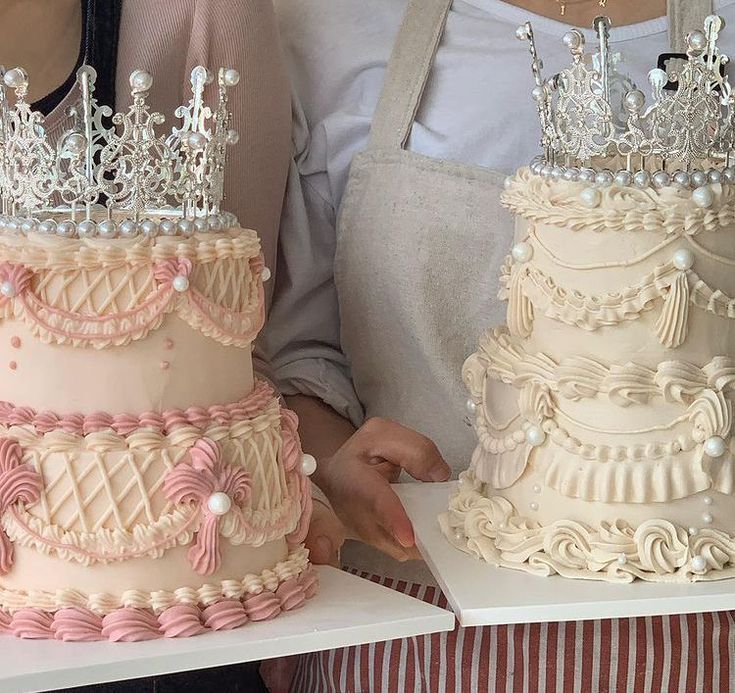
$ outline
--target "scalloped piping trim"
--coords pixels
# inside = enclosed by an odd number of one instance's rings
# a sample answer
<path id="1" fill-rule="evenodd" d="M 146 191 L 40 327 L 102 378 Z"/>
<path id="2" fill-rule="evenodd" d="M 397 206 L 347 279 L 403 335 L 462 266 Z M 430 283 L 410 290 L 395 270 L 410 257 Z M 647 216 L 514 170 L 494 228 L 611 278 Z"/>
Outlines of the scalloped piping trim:
<path id="1" fill-rule="evenodd" d="M 161 412 L 145 412 L 139 415 L 129 414 L 110 414 L 106 412 L 95 412 L 88 415 L 76 414 L 59 414 L 49 411 L 39 412 L 29 407 L 20 407 L 8 402 L 0 402 L 0 425 L 17 432 L 16 427 L 30 428 L 42 436 L 56 432 L 70 436 L 87 437 L 100 433 L 112 431 L 123 441 L 135 435 L 141 429 L 163 435 L 167 435 L 185 428 L 195 432 L 201 432 L 213 426 L 225 426 L 251 419 L 263 414 L 276 402 L 274 388 L 264 380 L 256 380 L 253 389 L 249 395 L 238 402 L 207 407 L 191 407 L 185 410 L 172 409 Z"/>
<path id="2" fill-rule="evenodd" d="M 244 599 L 224 597 L 212 602 L 207 606 L 183 603 L 174 605 L 160 612 L 132 607 L 123 607 L 102 615 L 83 607 L 68 607 L 52 612 L 33 607 L 24 608 L 11 613 L 0 610 L 0 633 L 27 639 L 52 639 L 70 642 L 86 642 L 104 640 L 115 642 L 133 642 L 164 638 L 192 637 L 210 631 L 232 630 L 251 622 L 271 620 L 281 613 L 297 609 L 317 593 L 319 586 L 318 576 L 311 567 L 298 575 L 284 580 L 273 590 L 264 590 L 258 594 Z"/>
<path id="3" fill-rule="evenodd" d="M 667 298 L 679 276 L 685 276 L 688 289 L 687 298 L 689 303 L 711 314 L 731 319 L 735 318 L 735 299 L 717 289 L 713 289 L 692 270 L 681 271 L 676 269 L 671 261 L 656 267 L 636 284 L 625 287 L 619 292 L 611 292 L 599 295 L 586 295 L 560 288 L 552 278 L 537 268 L 523 266 L 512 268 L 507 261 L 502 268 L 501 287 L 501 298 L 509 297 L 510 287 L 516 282 L 520 283 L 524 295 L 549 318 L 590 331 L 606 326 L 615 325 L 627 320 L 637 320 L 642 312 L 653 310 L 655 301 Z"/>
<path id="4" fill-rule="evenodd" d="M 263 268 L 262 258 L 250 258 L 251 282 L 256 288 L 250 291 L 250 304 L 242 311 L 232 311 L 211 300 L 192 286 L 182 292 L 175 291 L 172 284 L 173 276 L 167 278 L 134 309 L 110 315 L 90 316 L 59 309 L 44 302 L 29 289 L 28 282 L 22 291 L 19 287 L 15 296 L 9 299 L 2 297 L 4 318 L 18 317 L 38 339 L 45 343 L 68 344 L 78 347 L 106 348 L 112 346 L 122 346 L 143 338 L 161 325 L 165 316 L 174 313 L 196 330 L 226 346 L 246 347 L 251 343 L 264 324 L 265 317 L 264 290 L 260 278 Z M 22 266 L 3 263 L 0 267 L 0 279 L 4 279 Z M 177 258 L 180 262 L 189 262 L 189 273 L 192 265 L 186 258 Z M 169 264 L 177 259 L 168 259 Z"/>
<path id="5" fill-rule="evenodd" d="M 0 523 L 8 536 L 14 543 L 66 561 L 73 561 L 86 566 L 110 563 L 144 557 L 159 558 L 168 550 L 177 546 L 190 544 L 202 523 L 201 513 L 190 506 L 181 506 L 160 517 L 152 524 L 136 526 L 133 531 L 117 529 L 103 529 L 88 533 L 65 530 L 57 525 L 48 525 L 41 519 L 17 508 L 12 508 L 3 515 Z M 260 546 L 290 533 L 298 524 L 302 511 L 299 501 L 290 498 L 279 507 L 269 511 L 241 512 L 236 520 L 228 515 L 223 519 L 220 532 L 233 545 Z"/>
<path id="6" fill-rule="evenodd" d="M 692 537 L 685 528 L 663 519 L 648 520 L 634 529 L 623 520 L 593 528 L 583 523 L 561 519 L 547 526 L 519 515 L 511 503 L 501 496 L 485 497 L 482 493 L 482 487 L 468 471 L 460 475 L 460 489 L 450 500 L 448 512 L 442 514 L 439 519 L 444 534 L 454 546 L 493 565 L 516 569 L 541 576 L 557 574 L 570 578 L 602 580 L 627 584 L 637 578 L 648 581 L 678 583 L 724 579 L 735 576 L 735 538 L 720 530 L 705 528 Z M 705 564 L 700 570 L 691 563 L 695 556 L 703 557 Z"/>
<path id="7" fill-rule="evenodd" d="M 608 366 L 587 357 L 569 357 L 558 363 L 546 354 L 532 355 L 525 350 L 521 341 L 511 335 L 506 326 L 500 326 L 486 333 L 481 340 L 477 356 L 482 359 L 488 372 L 503 382 L 520 388 L 530 379 L 539 379 L 552 391 L 567 399 L 575 401 L 607 394 L 612 403 L 623 407 L 647 403 L 651 397 L 662 397 L 665 402 L 687 404 L 705 389 L 727 392 L 735 389 L 735 357 L 717 356 L 701 368 L 689 362 L 673 360 L 662 361 L 656 370 L 630 362 Z"/>
<path id="8" fill-rule="evenodd" d="M 678 197 L 675 187 L 662 191 L 614 187 L 601 190 L 602 200 L 599 206 L 591 209 L 580 203 L 579 192 L 587 186 L 581 183 L 551 182 L 533 175 L 528 168 L 521 168 L 510 180 L 509 186 L 501 195 L 502 203 L 515 214 L 536 222 L 545 223 L 573 231 L 622 231 L 631 232 L 646 231 L 655 233 L 696 235 L 703 232 L 715 232 L 735 223 L 735 194 L 727 187 L 712 185 L 717 202 L 709 209 L 700 209 L 688 198 Z"/>
<path id="9" fill-rule="evenodd" d="M 233 229 L 214 238 L 210 235 L 196 236 L 186 239 L 178 237 L 159 237 L 152 240 L 143 238 L 106 240 L 100 239 L 69 239 L 32 234 L 28 236 L 3 236 L 0 242 L 0 257 L 15 264 L 22 264 L 33 270 L 52 270 L 59 271 L 83 269 L 112 268 L 126 265 L 143 266 L 177 258 L 185 258 L 199 264 L 209 263 L 220 259 L 254 259 L 260 255 L 261 248 L 257 233 L 249 229 Z"/>

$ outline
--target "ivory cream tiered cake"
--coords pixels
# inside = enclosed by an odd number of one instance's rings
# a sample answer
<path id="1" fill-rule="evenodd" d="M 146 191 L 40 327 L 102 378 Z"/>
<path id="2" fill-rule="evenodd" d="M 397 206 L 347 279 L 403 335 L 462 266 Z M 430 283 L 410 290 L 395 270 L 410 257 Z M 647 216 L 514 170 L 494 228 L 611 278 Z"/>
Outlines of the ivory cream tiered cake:
<path id="1" fill-rule="evenodd" d="M 42 119 L 25 104 L 27 78 L 21 69 L 6 72 L 0 90 L 0 186 L 4 216 L 0 217 L 0 485 L 0 632 L 27 638 L 124 641 L 195 635 L 204 631 L 234 628 L 300 606 L 317 588 L 303 544 L 310 511 L 309 473 L 314 459 L 301 455 L 295 415 L 281 407 L 271 386 L 253 377 L 251 345 L 264 319 L 263 279 L 267 279 L 257 235 L 220 210 L 226 146 L 238 138 L 228 127 L 227 90 L 240 80 L 236 70 L 220 70 L 211 89 L 220 95 L 216 109 L 205 106 L 202 96 L 212 76 L 202 67 L 192 72 L 192 100 L 176 112 L 182 123 L 165 138 L 154 131 L 163 119 L 145 103 L 153 78 L 142 71 L 131 75 L 132 107 L 114 118 L 94 101 L 94 71 L 83 67 L 78 76 L 81 95 L 74 128 L 55 143 L 47 142 Z"/>
<path id="2" fill-rule="evenodd" d="M 463 368 L 479 444 L 441 523 L 449 540 L 457 547 L 491 563 L 537 574 L 626 582 L 637 579 L 677 582 L 719 579 L 735 576 L 735 471 L 733 467 L 732 410 L 735 365 L 735 169 L 730 164 L 735 139 L 733 97 L 720 69 L 725 60 L 715 42 L 723 22 L 713 15 L 703 31 L 688 35 L 688 59 L 676 68 L 673 89 L 664 89 L 669 77 L 659 68 L 650 72 L 654 103 L 645 108 L 643 94 L 615 72 L 616 58 L 608 54 L 607 19 L 598 19 L 599 52 L 592 58 L 584 53 L 583 35 L 574 29 L 563 38 L 572 53 L 573 66 L 549 80 L 543 80 L 530 25 L 519 28 L 519 37 L 530 42 L 543 137 L 543 156 L 508 180 L 503 200 L 517 217 L 516 241 L 502 275 L 502 294 L 508 301 L 508 325 L 489 330 Z M 617 109 L 612 93 L 623 93 L 621 109 Z"/>

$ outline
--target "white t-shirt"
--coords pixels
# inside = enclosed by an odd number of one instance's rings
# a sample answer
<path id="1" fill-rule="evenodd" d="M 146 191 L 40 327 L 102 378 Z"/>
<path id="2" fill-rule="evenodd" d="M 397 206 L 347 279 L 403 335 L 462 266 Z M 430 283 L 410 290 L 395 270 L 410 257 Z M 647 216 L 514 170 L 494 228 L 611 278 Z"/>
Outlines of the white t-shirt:
<path id="1" fill-rule="evenodd" d="M 295 130 L 297 161 L 303 191 L 292 188 L 280 236 L 279 287 L 264 339 L 283 391 L 317 395 L 358 423 L 362 414 L 350 382 L 348 368 L 339 347 L 338 302 L 332 279 L 336 219 L 353 156 L 366 147 L 372 118 L 384 80 L 387 63 L 407 5 L 407 0 L 274 0 L 296 94 L 304 113 Z M 570 63 L 569 51 L 560 42 L 569 25 L 533 14 L 499 0 L 455 0 L 408 146 L 412 150 L 435 158 L 460 161 L 509 173 L 532 159 L 539 151 L 539 124 L 530 92 L 533 86 L 528 45 L 515 38 L 515 28 L 530 18 L 547 76 Z M 660 18 L 611 30 L 611 49 L 624 53 L 624 70 L 647 92 L 647 72 L 655 66 L 658 55 L 669 50 L 667 18 Z M 715 9 L 732 28 L 725 27 L 719 45 L 735 56 L 735 0 L 715 0 Z M 594 31 L 586 30 L 588 46 L 596 42 Z"/>

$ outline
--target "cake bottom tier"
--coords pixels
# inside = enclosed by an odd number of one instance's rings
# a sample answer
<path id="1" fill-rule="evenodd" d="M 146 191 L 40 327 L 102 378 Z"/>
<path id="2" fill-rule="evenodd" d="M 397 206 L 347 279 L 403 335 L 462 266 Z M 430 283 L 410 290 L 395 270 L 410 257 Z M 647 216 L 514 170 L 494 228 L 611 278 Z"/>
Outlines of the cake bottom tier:
<path id="1" fill-rule="evenodd" d="M 638 579 L 654 582 L 682 583 L 735 578 L 735 534 L 727 525 L 735 529 L 735 503 L 731 497 L 715 493 L 703 493 L 668 503 L 614 505 L 581 501 L 563 496 L 538 484 L 529 471 L 511 488 L 498 491 L 477 480 L 471 470 L 460 475 L 459 490 L 450 498 L 449 509 L 438 518 L 447 540 L 457 548 L 492 565 L 520 570 L 540 576 L 560 575 L 564 577 L 626 583 Z"/>
<path id="2" fill-rule="evenodd" d="M 53 639 L 67 641 L 87 641 L 104 640 L 130 642 L 169 637 L 191 637 L 208 631 L 227 630 L 242 627 L 248 623 L 272 619 L 282 612 L 297 609 L 318 591 L 318 577 L 308 561 L 308 551 L 301 545 L 292 549 L 285 559 L 258 573 L 245 575 L 240 578 L 208 582 L 197 587 L 185 586 L 172 589 L 148 590 L 131 589 L 118 594 L 86 594 L 78 590 L 34 591 L 15 589 L 0 584 L 0 633 L 27 639 Z"/>

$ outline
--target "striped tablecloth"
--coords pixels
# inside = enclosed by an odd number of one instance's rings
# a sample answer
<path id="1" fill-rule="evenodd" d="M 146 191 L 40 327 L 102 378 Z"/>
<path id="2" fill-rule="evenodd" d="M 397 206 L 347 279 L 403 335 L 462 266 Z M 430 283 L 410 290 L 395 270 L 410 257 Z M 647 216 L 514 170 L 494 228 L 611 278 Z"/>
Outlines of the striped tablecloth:
<path id="1" fill-rule="evenodd" d="M 725 693 L 735 690 L 735 611 L 703 614 L 560 623 L 528 624 L 471 628 L 456 628 L 453 632 L 416 637 L 306 655 L 299 658 L 291 688 L 294 693 L 444 693 L 486 691 L 496 693 L 660 693 Z M 447 607 L 445 596 L 437 589 L 360 573 L 361 576 L 439 606 Z"/>

